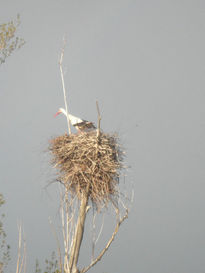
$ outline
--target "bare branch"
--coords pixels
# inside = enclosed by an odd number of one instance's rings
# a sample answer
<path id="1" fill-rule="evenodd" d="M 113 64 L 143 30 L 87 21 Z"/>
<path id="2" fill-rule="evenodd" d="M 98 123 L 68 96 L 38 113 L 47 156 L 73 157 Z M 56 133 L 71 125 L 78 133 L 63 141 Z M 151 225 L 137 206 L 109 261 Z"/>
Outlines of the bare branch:
<path id="1" fill-rule="evenodd" d="M 95 223 L 97 214 L 98 214 L 97 210 L 95 214 L 93 214 L 92 229 L 92 256 L 91 261 L 95 260 L 94 259 L 95 245 L 96 247 L 97 242 L 99 239 L 102 233 L 104 225 L 104 218 L 105 214 L 103 213 L 102 219 L 102 223 L 99 231 L 98 234 L 97 239 L 96 236 L 95 227 L 96 227 Z"/>
<path id="2" fill-rule="evenodd" d="M 86 272 L 98 262 L 100 261 L 103 256 L 110 246 L 112 242 L 113 242 L 115 237 L 118 232 L 120 226 L 123 222 L 124 220 L 128 218 L 128 212 L 129 212 L 127 208 L 125 215 L 117 222 L 117 223 L 114 231 L 110 239 L 105 247 L 101 252 L 97 258 L 88 266 L 87 267 L 82 269 L 80 272 L 80 273 L 84 273 Z"/>
<path id="3" fill-rule="evenodd" d="M 78 197 L 74 196 L 71 201 L 69 205 L 70 207 L 70 221 L 71 225 L 70 226 L 69 235 L 68 235 L 70 239 L 69 244 L 69 253 L 68 253 L 70 257 L 70 255 L 73 243 L 74 233 L 76 226 L 75 222 L 75 218 L 77 203 L 75 206 L 75 201 L 78 202 L 77 198 Z"/>
<path id="4" fill-rule="evenodd" d="M 98 234 L 98 236 L 96 240 L 95 239 L 95 244 L 97 244 L 97 242 L 99 239 L 102 233 L 104 225 L 104 212 L 103 214 L 103 218 L 100 230 Z"/>
<path id="5" fill-rule="evenodd" d="M 22 241 L 21 237 L 22 235 L 21 230 L 21 226 L 20 224 L 18 228 L 19 230 L 19 234 L 18 249 L 18 255 L 17 262 L 16 273 L 20 272 L 19 271 L 19 267 L 21 256 L 21 241 Z"/>
<path id="6" fill-rule="evenodd" d="M 100 134 L 100 127 L 101 117 L 99 108 L 98 101 L 96 101 L 96 105 L 98 114 L 98 120 L 97 133 L 97 138 L 99 138 Z"/>
<path id="7" fill-rule="evenodd" d="M 59 63 L 60 70 L 62 83 L 64 98 L 65 108 L 66 112 L 67 116 L 66 114 L 67 119 L 68 129 L 69 134 L 71 134 L 70 122 L 68 112 L 68 108 L 66 96 L 66 91 L 65 86 L 64 75 L 62 65 L 64 54 L 65 47 L 66 41 L 66 40 L 64 36 L 63 42 L 63 46 L 61 52 Z"/>
<path id="8" fill-rule="evenodd" d="M 69 217 L 69 208 L 68 195 L 68 191 L 66 187 L 64 198 L 61 192 L 61 214 L 62 228 L 64 247 L 64 271 L 66 272 L 70 272 L 69 269 L 69 261 L 68 263 L 69 257 L 69 249 L 70 233 L 69 228 L 71 219 L 72 221 L 72 214 L 70 218 Z"/>
<path id="9" fill-rule="evenodd" d="M 95 221 L 97 213 L 97 210 L 94 215 L 94 210 L 93 208 L 93 212 L 92 227 L 92 252 L 91 263 L 94 259 L 94 255 L 96 242 L 96 236 L 95 227 L 96 229 Z"/>
<path id="10" fill-rule="evenodd" d="M 24 273 L 26 269 L 26 267 L 25 269 L 26 261 L 26 244 L 24 239 L 23 248 L 23 252 L 22 249 L 22 228 L 21 223 L 18 228 L 19 230 L 19 234 L 18 251 L 18 256 L 17 260 L 16 273 L 21 273 L 23 268 L 24 268 Z"/>

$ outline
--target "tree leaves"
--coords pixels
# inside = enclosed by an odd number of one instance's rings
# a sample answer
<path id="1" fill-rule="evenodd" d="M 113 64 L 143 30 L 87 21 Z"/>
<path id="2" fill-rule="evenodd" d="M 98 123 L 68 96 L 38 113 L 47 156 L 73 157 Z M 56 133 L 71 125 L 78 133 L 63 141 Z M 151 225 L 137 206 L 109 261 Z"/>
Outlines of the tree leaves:
<path id="1" fill-rule="evenodd" d="M 6 58 L 10 56 L 14 50 L 19 49 L 25 44 L 25 43 L 24 39 L 17 36 L 16 35 L 17 29 L 19 26 L 21 21 L 20 20 L 20 15 L 18 14 L 16 19 L 6 23 L 0 25 L 0 65 L 4 63 L 6 59 Z"/>

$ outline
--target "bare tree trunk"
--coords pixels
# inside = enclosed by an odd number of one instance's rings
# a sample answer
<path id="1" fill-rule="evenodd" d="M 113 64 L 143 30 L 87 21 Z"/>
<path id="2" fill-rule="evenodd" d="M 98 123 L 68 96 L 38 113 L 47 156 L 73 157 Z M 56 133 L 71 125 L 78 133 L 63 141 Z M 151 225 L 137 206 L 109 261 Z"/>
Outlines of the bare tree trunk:
<path id="1" fill-rule="evenodd" d="M 84 230 L 84 226 L 86 217 L 88 199 L 89 195 L 87 190 L 83 195 L 81 199 L 81 201 L 78 218 L 75 235 L 74 238 L 71 253 L 69 261 L 69 265 L 70 273 L 78 273 L 77 264 L 79 256 L 80 251 L 80 247 L 82 242 Z"/>

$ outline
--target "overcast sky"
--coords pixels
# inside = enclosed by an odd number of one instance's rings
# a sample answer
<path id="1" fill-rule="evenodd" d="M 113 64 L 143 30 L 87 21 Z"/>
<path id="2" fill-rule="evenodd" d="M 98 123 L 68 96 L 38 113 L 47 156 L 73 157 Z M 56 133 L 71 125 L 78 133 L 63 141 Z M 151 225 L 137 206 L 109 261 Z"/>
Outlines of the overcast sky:
<path id="1" fill-rule="evenodd" d="M 123 225 L 110 250 L 91 272 L 108 273 L 202 273 L 205 269 L 205 173 L 204 169 L 205 157 L 205 109 L 204 104 L 205 76 L 205 2 L 201 0 L 114 0 L 32 0 L 0 0 L 0 24 L 15 18 L 18 12 L 22 18 L 17 35 L 25 39 L 26 45 L 11 55 L 0 68 L 0 123 L 1 127 L 0 142 L 0 192 L 5 196 L 6 228 L 9 242 L 12 248 L 13 261 L 8 272 L 14 272 L 18 235 L 17 222 L 22 221 L 27 243 L 27 262 L 28 272 L 33 272 L 36 257 L 42 262 L 57 247 L 47 218 L 57 219 L 59 205 L 57 184 L 44 188 L 53 179 L 53 169 L 48 165 L 49 157 L 45 152 L 50 138 L 65 133 L 67 124 L 62 116 L 54 119 L 53 115 L 63 104 L 63 96 L 58 61 L 63 35 L 67 34 L 67 44 L 64 61 L 65 77 L 70 109 L 73 114 L 85 119 L 97 122 L 97 113 L 95 103 L 98 99 L 102 115 L 102 127 L 105 132 L 118 132 L 127 154 L 126 163 L 131 166 L 126 178 L 128 185 L 133 184 L 135 192 L 135 199 L 128 219 Z M 81 254 L 82 266 L 87 263 L 85 249 Z M 105 228 L 106 235 L 112 232 Z"/>

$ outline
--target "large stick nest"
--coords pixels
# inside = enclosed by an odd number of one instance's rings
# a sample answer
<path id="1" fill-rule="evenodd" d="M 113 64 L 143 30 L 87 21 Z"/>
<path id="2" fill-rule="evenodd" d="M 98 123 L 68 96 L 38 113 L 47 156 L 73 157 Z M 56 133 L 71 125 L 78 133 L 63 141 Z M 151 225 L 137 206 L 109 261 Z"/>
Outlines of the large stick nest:
<path id="1" fill-rule="evenodd" d="M 82 192 L 86 192 L 88 188 L 89 199 L 90 198 L 97 206 L 109 203 L 107 202 L 117 196 L 118 192 L 118 188 L 120 171 L 123 167 L 122 163 L 123 157 L 123 153 L 118 143 L 118 137 L 114 134 L 110 134 L 100 133 L 98 138 L 95 131 L 90 132 L 83 132 L 83 133 L 67 135 L 67 134 L 52 139 L 50 143 L 49 149 L 52 153 L 52 163 L 54 167 L 58 169 L 58 176 L 57 180 L 64 184 L 67 189 L 73 194 L 75 194 L 80 198 Z"/>

